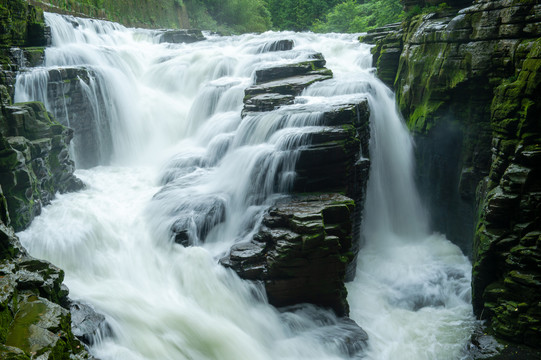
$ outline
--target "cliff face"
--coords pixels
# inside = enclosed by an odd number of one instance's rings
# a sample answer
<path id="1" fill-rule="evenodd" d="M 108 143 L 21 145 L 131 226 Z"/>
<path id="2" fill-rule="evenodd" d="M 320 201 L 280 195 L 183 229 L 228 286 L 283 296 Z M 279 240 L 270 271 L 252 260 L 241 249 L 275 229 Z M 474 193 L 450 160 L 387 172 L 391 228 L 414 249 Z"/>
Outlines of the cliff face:
<path id="1" fill-rule="evenodd" d="M 28 359 L 38 357 L 42 359 L 91 359 L 81 342 L 75 338 L 71 328 L 70 302 L 68 298 L 68 290 L 62 283 L 65 273 L 50 263 L 30 257 L 21 245 L 13 230 L 20 230 L 29 225 L 35 215 L 39 213 L 42 205 L 47 203 L 53 198 L 55 193 L 76 190 L 82 188 L 82 182 L 73 175 L 74 165 L 68 154 L 68 148 L 73 132 L 53 119 L 41 103 L 34 102 L 12 105 L 13 88 L 16 72 L 20 67 L 40 63 L 43 48 L 27 48 L 26 46 L 46 46 L 45 28 L 41 11 L 20 0 L 9 0 L 0 5 L 0 116 L 0 328 L 0 359 Z M 25 46 L 24 51 L 14 46 Z"/>
<path id="2" fill-rule="evenodd" d="M 36 7 L 49 12 L 73 15 L 75 16 L 97 18 L 117 22 L 129 27 L 156 28 L 189 28 L 189 21 L 185 6 L 181 0 L 137 1 L 139 0 L 117 0 L 113 1 L 93 0 L 49 0 L 45 1 L 39 0 L 30 0 L 27 2 Z"/>
<path id="3" fill-rule="evenodd" d="M 43 46 L 47 45 L 47 33 L 42 11 L 21 0 L 11 0 L 0 8 L 0 25 L 4 30 L 0 45 L 0 184 L 6 197 L 12 225 L 17 232 L 26 228 L 35 216 L 40 213 L 42 205 L 46 205 L 53 199 L 56 192 L 64 192 L 82 189 L 83 183 L 73 176 L 74 165 L 68 154 L 68 148 L 74 132 L 63 126 L 52 117 L 41 103 L 12 104 L 12 99 L 16 74 L 21 67 L 37 65 L 43 60 Z"/>
<path id="4" fill-rule="evenodd" d="M 41 212 L 41 206 L 49 203 L 54 197 L 56 192 L 65 192 L 78 190 L 83 187 L 82 182 L 73 175 L 74 165 L 68 154 L 68 146 L 74 131 L 63 126 L 50 117 L 42 103 L 32 102 L 2 107 L 2 115 L 0 119 L 0 184 L 6 196 L 11 219 L 11 225 L 18 231 L 27 227 L 36 215 Z"/>
<path id="5" fill-rule="evenodd" d="M 443 7 L 436 13 L 420 15 L 404 21 L 399 31 L 377 33 L 367 36 L 379 40 L 374 50 L 376 64 L 385 81 L 395 88 L 399 106 L 416 139 L 419 185 L 430 209 L 434 229 L 445 233 L 468 253 L 473 252 L 473 304 L 477 316 L 488 320 L 489 327 L 498 337 L 538 347 L 541 334 L 540 208 L 541 124 L 541 71 L 541 5 L 535 0 L 517 1 L 508 0 L 494 1 L 480 0 L 463 9 Z"/>

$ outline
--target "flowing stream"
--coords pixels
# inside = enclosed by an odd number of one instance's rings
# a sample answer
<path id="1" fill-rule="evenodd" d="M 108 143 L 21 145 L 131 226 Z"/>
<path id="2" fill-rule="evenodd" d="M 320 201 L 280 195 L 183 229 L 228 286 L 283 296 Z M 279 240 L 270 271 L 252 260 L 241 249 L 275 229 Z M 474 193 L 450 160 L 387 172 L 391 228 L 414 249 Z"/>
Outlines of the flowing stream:
<path id="1" fill-rule="evenodd" d="M 117 24 L 45 14 L 53 36 L 53 46 L 47 49 L 45 66 L 19 75 L 15 101 L 39 100 L 50 105 L 46 89 L 49 69 L 82 66 L 92 71 L 91 79 L 82 85 L 96 112 L 89 115 L 99 128 L 106 118 L 112 140 L 109 158 L 98 166 L 75 172 L 87 185 L 84 191 L 58 196 L 19 238 L 32 255 L 48 260 L 65 270 L 71 298 L 88 303 L 105 316 L 114 336 L 97 337 L 90 351 L 99 359 L 235 359 L 345 359 L 353 357 L 371 359 L 466 359 L 465 351 L 474 323 L 470 301 L 470 263 L 460 250 L 441 235 L 431 234 L 413 182 L 412 140 L 396 111 L 392 93 L 372 74 L 370 47 L 359 43 L 354 35 L 295 33 L 270 33 L 232 37 L 207 36 L 207 41 L 191 44 L 159 44 L 159 32 L 125 28 Z M 330 104 L 362 96 L 369 97 L 371 112 L 371 168 L 363 229 L 365 244 L 360 253 L 356 278 L 348 287 L 351 316 L 369 335 L 368 349 L 351 355 L 337 339 L 346 330 L 331 312 L 308 306 L 294 312 L 281 313 L 267 304 L 262 291 L 216 263 L 234 242 L 250 237 L 266 208 L 290 189 L 296 155 L 294 148 L 305 142 L 304 129 L 318 125 L 319 114 Z M 315 51 L 322 53 L 335 78 L 314 84 L 299 97 L 299 103 L 266 114 L 263 118 L 241 117 L 244 89 L 253 83 L 255 69 L 305 60 Z M 183 247 L 172 242 L 170 230 L 181 214 L 188 223 L 182 223 L 195 246 Z M 294 51 L 265 52 L 265 46 L 279 39 L 294 39 Z M 74 143 L 71 150 L 77 163 L 81 151 Z M 201 244 L 201 220 L 209 230 Z"/>

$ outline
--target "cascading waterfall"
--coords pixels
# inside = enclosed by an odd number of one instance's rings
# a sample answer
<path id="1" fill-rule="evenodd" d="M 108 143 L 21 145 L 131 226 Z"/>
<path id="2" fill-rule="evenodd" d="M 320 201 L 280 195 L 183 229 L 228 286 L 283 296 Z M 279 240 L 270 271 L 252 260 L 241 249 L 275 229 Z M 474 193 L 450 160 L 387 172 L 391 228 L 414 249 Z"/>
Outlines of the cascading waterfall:
<path id="1" fill-rule="evenodd" d="M 352 356 L 337 339 L 349 329 L 330 312 L 308 306 L 282 314 L 265 303 L 265 295 L 255 285 L 242 281 L 214 261 L 236 241 L 250 236 L 265 209 L 290 188 L 296 157 L 295 149 L 308 141 L 307 130 L 319 125 L 321 114 L 329 104 L 367 95 L 372 112 L 371 169 L 363 230 L 365 245 L 360 254 L 356 280 L 348 285 L 351 317 L 370 334 L 369 349 L 355 356 L 370 359 L 461 359 L 474 322 L 469 301 L 470 265 L 459 249 L 440 235 L 430 235 L 413 183 L 412 142 L 396 111 L 391 93 L 371 73 L 369 47 L 358 43 L 354 35 L 326 35 L 282 33 L 228 37 L 209 36 L 206 41 L 189 45 L 158 44 L 156 32 L 130 29 L 111 23 L 45 14 L 53 35 L 53 47 L 47 49 L 45 69 L 81 66 L 93 70 L 100 89 L 109 101 L 106 112 L 113 141 L 111 161 L 76 173 L 88 185 L 84 191 L 59 196 L 27 230 L 18 234 L 33 256 L 45 258 L 64 269 L 71 297 L 90 304 L 105 316 L 115 336 L 96 339 L 91 351 L 101 359 L 343 359 Z M 335 78 L 310 86 L 295 104 L 261 115 L 240 116 L 244 89 L 252 83 L 255 70 L 277 64 L 307 60 L 314 50 L 323 53 Z M 19 76 L 16 99 L 48 101 L 41 68 Z M 295 51 L 261 52 L 269 43 L 283 38 L 295 40 Z M 172 242 L 170 228 L 183 228 L 186 242 L 201 246 L 183 247 Z"/>

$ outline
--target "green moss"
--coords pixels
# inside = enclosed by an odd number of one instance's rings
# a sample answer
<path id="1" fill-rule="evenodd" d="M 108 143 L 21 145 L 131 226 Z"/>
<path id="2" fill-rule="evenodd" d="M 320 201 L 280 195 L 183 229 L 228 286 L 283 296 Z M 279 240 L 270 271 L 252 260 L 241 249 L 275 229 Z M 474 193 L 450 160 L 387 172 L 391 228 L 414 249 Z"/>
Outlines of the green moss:
<path id="1" fill-rule="evenodd" d="M 409 116 L 407 124 L 409 129 L 414 132 L 424 134 L 428 132 L 436 122 L 437 119 L 434 115 L 437 111 L 444 103 L 443 101 L 432 102 L 428 100 L 416 106 L 414 112 Z"/>
<path id="2" fill-rule="evenodd" d="M 8 346 L 16 347 L 21 349 L 27 353 L 31 353 L 33 351 L 32 346 L 29 342 L 31 325 L 36 324 L 47 309 L 46 305 L 40 302 L 33 302 L 29 301 L 21 305 L 11 325 L 5 344 Z"/>
<path id="3" fill-rule="evenodd" d="M 1 344 L 0 345 L 0 358 L 3 360 L 30 360 L 30 357 L 29 357 L 20 350 L 15 348 L 9 348 Z"/>
<path id="4" fill-rule="evenodd" d="M 0 343 L 5 343 L 7 338 L 8 332 L 11 324 L 13 320 L 13 315 L 10 310 L 6 303 L 2 305 L 0 305 Z"/>

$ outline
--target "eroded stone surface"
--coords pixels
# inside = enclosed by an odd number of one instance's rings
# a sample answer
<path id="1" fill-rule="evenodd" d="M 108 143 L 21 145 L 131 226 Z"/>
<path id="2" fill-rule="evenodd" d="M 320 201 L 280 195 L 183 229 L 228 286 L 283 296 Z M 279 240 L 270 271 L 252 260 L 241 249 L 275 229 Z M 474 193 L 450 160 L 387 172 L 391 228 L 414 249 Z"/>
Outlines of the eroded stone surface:
<path id="1" fill-rule="evenodd" d="M 232 268 L 243 278 L 264 281 L 265 286 L 270 303 L 276 306 L 284 306 L 302 303 L 310 303 L 333 309 L 339 315 L 348 315 L 349 309 L 346 299 L 347 291 L 344 286 L 346 266 L 355 257 L 351 251 L 352 239 L 352 218 L 354 210 L 354 202 L 345 196 L 334 194 L 323 194 L 295 198 L 272 207 L 265 216 L 261 228 L 251 242 L 236 244 L 227 258 L 222 259 L 222 264 Z"/>
<path id="2" fill-rule="evenodd" d="M 34 217 L 41 212 L 41 206 L 47 204 L 53 199 L 56 192 L 65 192 L 78 190 L 83 187 L 82 182 L 73 175 L 75 165 L 68 155 L 68 146 L 72 138 L 73 131 L 56 122 L 45 109 L 42 103 L 31 102 L 3 107 L 0 130 L 0 184 L 5 194 L 12 224 L 16 230 L 21 230 L 28 226 Z"/>

